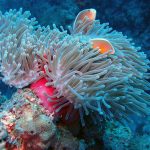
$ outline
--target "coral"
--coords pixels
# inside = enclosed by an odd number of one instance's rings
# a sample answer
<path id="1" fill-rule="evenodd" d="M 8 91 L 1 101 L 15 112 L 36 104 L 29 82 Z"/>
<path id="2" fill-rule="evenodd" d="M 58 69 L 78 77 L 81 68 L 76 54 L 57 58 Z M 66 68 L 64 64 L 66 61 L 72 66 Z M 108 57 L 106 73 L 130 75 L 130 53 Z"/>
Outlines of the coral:
<path id="1" fill-rule="evenodd" d="M 137 132 L 132 132 L 129 127 L 122 126 L 122 125 L 117 122 L 106 122 L 105 126 L 104 135 L 103 133 L 103 138 L 105 149 L 120 150 L 149 150 L 150 148 L 150 141 L 149 131 L 148 129 L 147 134 L 144 130 L 142 134 Z M 142 130 L 142 125 L 140 130 Z"/>
<path id="2" fill-rule="evenodd" d="M 85 140 L 84 141 L 86 144 L 87 150 L 93 150 L 91 149 L 97 150 L 104 149 L 103 136 L 104 132 L 103 134 L 105 128 L 105 124 L 106 123 L 102 122 L 95 124 L 93 124 L 90 119 L 90 117 L 88 121 L 87 119 L 88 124 L 87 122 L 86 126 L 82 129 L 82 133 L 81 137 Z"/>
<path id="3" fill-rule="evenodd" d="M 0 148 L 1 150 L 5 150 L 6 141 L 5 140 L 7 137 L 7 132 L 5 128 L 1 122 L 0 124 Z"/>
<path id="4" fill-rule="evenodd" d="M 0 115 L 0 119 L 6 129 L 7 129 L 8 133 L 8 137 L 5 136 L 7 132 L 5 134 L 5 130 L 1 132 L 0 136 L 1 140 L 6 139 L 5 144 L 2 140 L 1 146 L 4 146 L 4 148 L 9 149 L 30 150 L 44 150 L 48 148 L 51 148 L 55 150 L 61 150 L 67 148 L 65 149 L 72 150 L 78 150 L 79 146 L 81 145 L 79 140 L 77 138 L 73 137 L 71 133 L 68 130 L 61 126 L 56 126 L 53 121 L 53 116 L 46 111 L 39 103 L 40 102 L 39 100 L 33 92 L 29 89 L 23 89 L 25 90 L 20 90 L 14 94 L 9 104 L 5 103 L 2 105 L 1 109 L 5 110 L 1 116 Z M 10 104 L 14 107 L 9 107 Z M 14 104 L 17 102 L 19 104 Z"/>
<path id="5" fill-rule="evenodd" d="M 56 130 L 56 128 L 52 121 L 52 117 L 51 117 L 45 113 L 44 114 L 44 110 L 40 108 L 40 106 L 36 104 L 36 100 L 37 98 L 27 89 L 22 90 L 24 91 L 20 91 L 15 94 L 12 98 L 10 103 L 11 103 L 13 107 L 9 107 L 9 104 L 5 103 L 2 105 L 3 110 L 6 106 L 5 112 L 0 118 L 1 118 L 1 122 L 4 124 L 7 129 L 10 138 L 6 142 L 10 144 L 14 143 L 18 148 L 27 150 L 33 149 L 42 150 L 47 148 L 50 144 L 50 139 L 52 139 L 55 134 Z M 13 105 L 17 100 L 18 105 Z M 33 97 L 30 99 L 31 95 Z"/>
<path id="6" fill-rule="evenodd" d="M 84 115 L 90 115 L 95 120 L 101 120 L 101 118 L 110 119 L 116 119 L 120 121 L 126 120 L 130 120 L 129 115 L 134 113 L 138 115 L 145 115 L 149 114 L 150 96 L 146 91 L 150 89 L 150 83 L 146 80 L 150 77 L 147 72 L 149 69 L 149 61 L 144 53 L 140 52 L 140 48 L 134 46 L 130 39 L 129 39 L 120 32 L 114 31 L 108 25 L 108 23 L 101 24 L 99 20 L 95 20 L 96 12 L 94 9 L 88 9 L 80 12 L 74 22 L 73 27 L 70 28 L 70 33 L 67 33 L 61 26 L 59 30 L 54 24 L 52 29 L 49 27 L 41 27 L 36 24 L 35 18 L 29 19 L 30 13 L 28 12 L 22 13 L 22 8 L 18 12 L 15 10 L 11 10 L 3 15 L 1 13 L 1 21 L 0 30 L 1 28 L 0 57 L 1 61 L 0 70 L 3 76 L 3 81 L 8 84 L 20 88 L 30 85 L 30 89 L 38 96 L 41 102 L 45 102 L 43 107 L 51 113 L 48 108 L 53 108 L 54 114 L 63 115 L 58 113 L 66 108 L 68 108 L 64 115 L 66 120 L 70 120 L 70 114 L 76 112 L 80 114 L 80 119 L 83 126 L 85 125 Z M 53 89 L 52 96 L 47 89 Z"/>
<path id="7" fill-rule="evenodd" d="M 81 148 L 81 143 L 79 142 L 77 138 L 73 137 L 71 133 L 67 130 L 64 128 L 60 127 L 58 128 L 59 130 L 58 134 L 53 140 L 53 145 L 52 143 L 50 147 L 54 149 L 55 150 L 61 150 L 65 149 L 70 150 L 78 150 L 79 148 L 80 146 Z M 84 150 L 84 146 L 83 149 Z"/>
<path id="8" fill-rule="evenodd" d="M 128 149 L 131 150 L 150 150 L 150 136 L 145 134 L 146 135 L 140 136 L 136 135 L 138 136 L 135 137 L 130 141 Z"/>
<path id="9" fill-rule="evenodd" d="M 133 136 L 132 133 L 133 132 L 129 129 L 131 128 L 125 127 L 121 125 L 116 122 L 107 122 L 105 131 L 104 132 L 103 138 L 104 144 L 106 149 L 117 150 L 127 150 L 129 145 L 129 143 Z"/>

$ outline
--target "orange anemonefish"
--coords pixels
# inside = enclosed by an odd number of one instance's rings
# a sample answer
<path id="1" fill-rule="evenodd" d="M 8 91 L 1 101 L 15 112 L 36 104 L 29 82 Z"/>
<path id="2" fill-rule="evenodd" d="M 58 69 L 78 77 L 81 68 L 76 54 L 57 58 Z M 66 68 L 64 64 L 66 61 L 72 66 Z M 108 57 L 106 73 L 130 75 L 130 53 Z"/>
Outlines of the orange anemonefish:
<path id="1" fill-rule="evenodd" d="M 101 54 L 106 53 L 110 51 L 109 55 L 110 54 L 114 54 L 115 52 L 115 51 L 112 45 L 108 40 L 101 38 L 97 38 L 95 39 L 91 39 L 92 44 L 92 48 L 95 49 L 95 48 L 99 48 Z"/>
<path id="2" fill-rule="evenodd" d="M 94 9 L 86 9 L 82 11 L 77 15 L 77 16 L 74 22 L 73 27 L 73 31 L 79 32 L 77 31 L 80 30 L 82 28 L 82 24 L 84 27 L 84 23 L 87 24 L 88 24 L 88 26 L 84 28 L 84 29 L 85 34 L 90 28 L 92 25 L 92 24 L 96 17 L 96 10 Z"/>
<path id="3" fill-rule="evenodd" d="M 78 33 L 82 27 L 84 27 L 82 33 L 85 34 L 92 28 L 93 24 L 94 20 L 95 22 L 96 14 L 96 10 L 94 9 L 86 9 L 82 11 L 81 11 L 77 16 L 74 22 L 73 26 L 73 30 Z M 110 54 L 114 54 L 115 52 L 114 48 L 111 43 L 107 40 L 102 38 L 97 38 L 93 39 L 90 39 L 91 43 L 92 43 L 92 47 L 93 49 L 98 48 L 99 48 L 101 54 L 107 53 L 108 52 Z M 86 21 L 86 17 L 88 18 Z M 86 25 L 85 27 L 83 26 Z"/>

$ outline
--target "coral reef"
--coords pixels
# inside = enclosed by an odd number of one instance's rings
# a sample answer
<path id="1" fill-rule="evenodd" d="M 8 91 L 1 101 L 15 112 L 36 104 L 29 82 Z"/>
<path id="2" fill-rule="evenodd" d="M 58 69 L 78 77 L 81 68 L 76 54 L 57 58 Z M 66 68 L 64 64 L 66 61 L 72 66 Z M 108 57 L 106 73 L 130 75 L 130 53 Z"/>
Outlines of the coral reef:
<path id="1" fill-rule="evenodd" d="M 13 143 L 15 146 L 17 143 L 17 147 L 21 149 L 35 149 L 39 150 L 41 149 L 45 149 L 49 146 L 49 142 L 50 138 L 52 138 L 56 131 L 55 125 L 52 123 L 52 119 L 46 115 L 47 114 L 40 112 L 43 110 L 37 106 L 34 102 L 37 99 L 34 97 L 31 98 L 33 99 L 29 99 L 29 96 L 34 95 L 27 90 L 29 89 L 24 89 L 23 91 L 19 91 L 14 95 L 9 104 L 5 103 L 1 106 L 2 108 L 7 107 L 7 110 L 5 109 L 6 110 L 1 117 L 1 121 L 5 126 L 6 127 L 10 137 L 7 142 L 9 143 Z M 26 97 L 27 93 L 29 93 L 28 96 L 27 95 Z"/>
<path id="2" fill-rule="evenodd" d="M 5 141 L 8 135 L 7 136 L 7 132 L 3 124 L 1 122 L 0 124 L 0 148 L 1 150 L 5 150 L 5 147 L 6 141 Z"/>
<path id="3" fill-rule="evenodd" d="M 0 116 L 1 120 L 1 121 L 6 128 L 8 132 L 8 137 L 6 138 L 6 134 L 4 129 L 0 126 L 1 127 L 0 131 L 2 131 L 0 135 L 1 141 L 2 139 L 1 145 L 7 149 L 15 149 L 15 148 L 23 150 L 44 150 L 51 147 L 55 150 L 63 150 L 61 149 L 66 148 L 69 150 L 78 150 L 80 145 L 80 142 L 75 138 L 74 138 L 70 132 L 64 128 L 60 126 L 56 127 L 56 126 L 53 122 L 53 118 L 52 114 L 50 114 L 38 104 L 39 102 L 38 98 L 34 95 L 30 89 L 23 89 L 25 90 L 20 90 L 14 94 L 11 100 L 10 104 L 6 103 L 4 103 L 1 107 L 1 109 L 7 107 L 7 110 Z M 3 139 L 5 139 L 5 143 L 4 144 Z"/>
<path id="4" fill-rule="evenodd" d="M 126 150 L 128 149 L 130 140 L 133 138 L 133 134 L 131 130 L 129 129 L 131 128 L 126 127 L 121 125 L 116 122 L 107 122 L 106 125 L 103 137 L 104 144 L 106 149 L 117 150 Z"/>
<path id="5" fill-rule="evenodd" d="M 61 150 L 65 149 L 70 150 L 76 150 L 80 149 L 82 143 L 76 138 L 72 136 L 72 134 L 67 130 L 65 128 L 59 127 L 58 130 L 59 130 L 57 134 L 53 140 L 51 141 L 52 143 L 50 147 L 51 148 L 55 150 Z M 84 145 L 82 149 L 85 150 L 84 147 Z"/>
<path id="6" fill-rule="evenodd" d="M 112 149 L 110 150 L 149 150 L 150 148 L 150 138 L 149 134 L 144 133 L 144 132 L 141 134 L 137 133 L 133 133 L 130 129 L 129 127 L 122 126 L 122 125 L 116 122 L 107 122 L 105 125 L 105 131 L 104 129 L 103 139 L 105 147 L 106 150 L 108 149 L 108 150 Z"/>
<path id="7" fill-rule="evenodd" d="M 146 135 L 140 136 L 136 135 L 138 136 L 136 136 L 132 139 L 131 140 L 129 144 L 129 148 L 127 149 L 132 150 L 150 150 L 150 136 L 145 134 Z"/>
<path id="8" fill-rule="evenodd" d="M 99 136 L 102 131 L 92 126 L 97 123 L 96 127 L 100 128 L 99 124 L 106 120 L 117 120 L 123 123 L 133 120 L 130 115 L 148 116 L 150 112 L 150 96 L 147 91 L 150 89 L 150 83 L 146 80 L 150 77 L 148 72 L 150 62 L 139 47 L 135 47 L 131 40 L 121 33 L 114 30 L 105 23 L 101 23 L 96 18 L 96 10 L 92 9 L 87 9 L 80 12 L 77 16 L 72 26 L 67 32 L 61 25 L 59 30 L 54 23 L 53 28 L 39 26 L 35 18 L 30 18 L 30 12 L 23 12 L 21 8 L 19 11 L 11 10 L 4 14 L 0 13 L 0 71 L 2 75 L 2 79 L 6 84 L 18 88 L 17 92 L 10 101 L 1 105 L 0 110 L 0 119 L 9 134 L 5 145 L 7 149 L 12 149 L 19 148 L 23 150 L 43 150 L 51 147 L 58 150 L 63 148 L 74 149 L 84 148 L 88 146 L 94 147 L 96 140 L 101 141 L 94 133 L 97 130 Z M 124 126 L 115 127 L 111 130 L 106 130 L 104 134 L 104 141 L 113 139 L 112 144 L 116 143 L 116 138 L 120 140 L 119 146 L 125 146 L 131 136 L 130 130 Z M 87 127 L 94 132 L 88 132 L 92 139 L 86 137 L 86 128 L 88 120 L 92 120 L 92 125 Z M 73 136 L 73 128 L 76 128 L 79 133 Z M 80 141 L 85 138 L 85 143 Z M 83 137 L 77 137 L 83 133 Z M 122 136 L 118 138 L 118 132 Z M 59 123 L 54 123 L 57 119 Z M 110 141 L 110 148 L 112 146 Z"/>

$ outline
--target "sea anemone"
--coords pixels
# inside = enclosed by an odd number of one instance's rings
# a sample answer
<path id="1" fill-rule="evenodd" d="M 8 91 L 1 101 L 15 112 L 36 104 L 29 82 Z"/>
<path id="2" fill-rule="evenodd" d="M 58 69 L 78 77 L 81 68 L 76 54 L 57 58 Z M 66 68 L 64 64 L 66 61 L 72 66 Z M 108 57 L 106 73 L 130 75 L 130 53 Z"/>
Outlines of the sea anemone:
<path id="1" fill-rule="evenodd" d="M 0 69 L 1 73 L 3 76 L 2 80 L 7 84 L 11 85 L 9 86 L 14 86 L 18 88 L 21 88 L 28 85 L 28 84 L 32 82 L 38 77 L 36 64 L 36 60 L 35 60 L 33 51 L 35 47 L 35 43 L 36 41 L 33 32 L 34 25 L 38 24 L 37 23 L 33 17 L 31 20 L 27 18 L 31 17 L 30 16 L 30 12 L 28 12 L 22 13 L 22 9 L 18 10 L 20 11 L 12 10 L 11 10 L 3 15 L 4 14 L 0 14 L 0 65 Z"/>
<path id="2" fill-rule="evenodd" d="M 56 111 L 65 107 L 71 103 L 74 105 L 73 109 L 79 109 L 81 121 L 84 126 L 83 114 L 89 115 L 88 114 L 94 111 L 105 118 L 110 119 L 114 118 L 118 120 L 122 119 L 129 120 L 128 114 L 134 113 L 138 115 L 143 114 L 148 114 L 149 112 L 150 96 L 146 91 L 150 89 L 150 85 L 148 81 L 149 75 L 147 72 L 149 68 L 149 61 L 144 53 L 140 51 L 140 47 L 135 47 L 133 43 L 130 43 L 131 40 L 124 36 L 120 32 L 114 31 L 109 27 L 107 23 L 101 25 L 98 20 L 94 20 L 95 17 L 89 19 L 87 13 L 95 13 L 94 9 L 89 9 L 79 13 L 73 27 L 71 31 L 71 36 L 67 36 L 64 40 L 61 41 L 55 50 L 53 55 L 48 50 L 47 54 L 47 62 L 44 66 L 46 73 L 48 82 L 45 84 L 48 86 L 54 86 L 56 89 L 56 94 L 48 98 L 56 97 L 61 99 L 57 102 L 61 104 Z M 93 43 L 98 41 L 97 47 L 93 48 Z M 63 99 L 65 99 L 63 103 Z"/>
<path id="3" fill-rule="evenodd" d="M 27 15 L 23 15 L 21 11 L 17 12 L 12 10 L 4 15 L 1 15 L 1 22 L 8 22 L 9 26 L 5 23 L 4 25 L 0 25 L 2 39 L 0 43 L 1 72 L 3 76 L 3 81 L 18 88 L 22 88 L 31 84 L 31 89 L 36 92 L 39 87 L 38 92 L 34 94 L 40 95 L 41 100 L 41 101 L 45 100 L 55 105 L 50 105 L 47 107 L 53 107 L 54 112 L 57 113 L 63 109 L 68 108 L 64 118 L 69 119 L 69 115 L 75 111 L 79 112 L 82 125 L 85 125 L 84 116 L 90 114 L 91 117 L 98 116 L 101 118 L 123 120 L 129 120 L 129 114 L 145 115 L 149 114 L 150 96 L 146 91 L 150 89 L 150 84 L 147 80 L 149 77 L 148 71 L 149 67 L 149 61 L 144 53 L 140 49 L 139 47 L 135 47 L 130 38 L 129 39 L 121 33 L 113 30 L 105 23 L 101 24 L 98 20 L 95 20 L 96 12 L 94 9 L 88 9 L 79 13 L 72 27 L 69 34 L 61 27 L 61 31 L 53 24 L 53 29 L 37 26 L 36 27 L 34 19 L 29 20 Z M 43 91 L 48 88 L 53 88 L 53 92 L 47 91 Z M 9 31 L 12 27 L 14 29 Z M 8 17 L 10 14 L 12 17 Z"/>

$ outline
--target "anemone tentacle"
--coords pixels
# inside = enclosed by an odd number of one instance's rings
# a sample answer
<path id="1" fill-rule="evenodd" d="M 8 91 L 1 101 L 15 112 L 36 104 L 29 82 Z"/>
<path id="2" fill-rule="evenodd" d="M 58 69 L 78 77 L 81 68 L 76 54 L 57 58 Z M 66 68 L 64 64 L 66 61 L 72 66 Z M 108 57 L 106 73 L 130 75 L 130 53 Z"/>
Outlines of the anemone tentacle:
<path id="1" fill-rule="evenodd" d="M 29 19 L 30 13 L 28 12 L 22 13 L 22 10 L 11 10 L 4 15 L 0 13 L 0 71 L 3 76 L 3 81 L 10 85 L 14 86 L 18 88 L 22 88 L 36 81 L 43 77 L 47 80 L 46 86 L 56 88 L 53 97 L 47 94 L 47 98 L 50 103 L 55 97 L 59 99 L 54 106 L 57 113 L 62 109 L 69 106 L 71 108 L 66 115 L 67 119 L 74 110 L 79 111 L 82 124 L 84 125 L 84 115 L 98 114 L 100 118 L 111 119 L 128 119 L 128 115 L 134 113 L 138 115 L 146 115 L 150 113 L 150 96 L 147 92 L 150 88 L 150 83 L 146 80 L 150 78 L 150 74 L 148 73 L 150 60 L 149 62 L 146 55 L 142 52 L 140 47 L 135 47 L 133 42 L 120 32 L 115 31 L 106 23 L 101 24 L 99 20 L 95 20 L 96 11 L 90 9 L 82 12 L 75 21 L 74 25 L 69 34 L 60 26 L 61 31 L 53 24 L 53 28 L 37 26 L 35 19 Z M 100 47 L 93 48 L 92 42 L 95 42 L 95 39 L 101 41 L 98 43 Z M 102 54 L 102 48 L 101 46 L 107 44 L 106 49 Z M 90 16 L 92 12 L 94 15 Z"/>
<path id="2" fill-rule="evenodd" d="M 81 24 L 82 28 L 76 30 L 72 30 L 71 36 L 65 39 L 60 48 L 56 49 L 56 51 L 53 56 L 49 53 L 47 53 L 48 57 L 48 63 L 44 66 L 48 77 L 49 83 L 48 81 L 47 86 L 54 86 L 59 94 L 58 93 L 58 97 L 63 96 L 68 99 L 70 103 L 74 103 L 74 109 L 79 109 L 81 116 L 81 120 L 83 121 L 82 114 L 89 114 L 90 111 L 95 111 L 102 115 L 106 118 L 115 118 L 117 119 L 122 118 L 127 119 L 129 114 L 134 113 L 139 115 L 141 114 L 145 115 L 150 113 L 149 109 L 150 101 L 150 96 L 145 91 L 150 90 L 150 83 L 146 80 L 149 78 L 149 74 L 146 72 L 150 69 L 149 66 L 149 61 L 144 53 L 140 51 L 140 47 L 135 47 L 133 43 L 131 43 L 131 39 L 129 39 L 120 32 L 114 31 L 109 27 L 107 23 L 102 24 L 97 20 L 92 20 L 92 27 L 88 31 L 86 30 L 89 23 L 87 16 L 86 17 L 86 21 L 79 20 L 78 26 Z M 110 56 L 108 52 L 101 55 L 98 49 L 92 49 L 90 40 L 94 38 L 102 38 L 107 40 L 111 43 L 115 50 L 115 54 L 111 55 Z M 91 20 L 89 21 L 91 26 Z M 146 103 L 144 102 L 146 99 Z"/>

